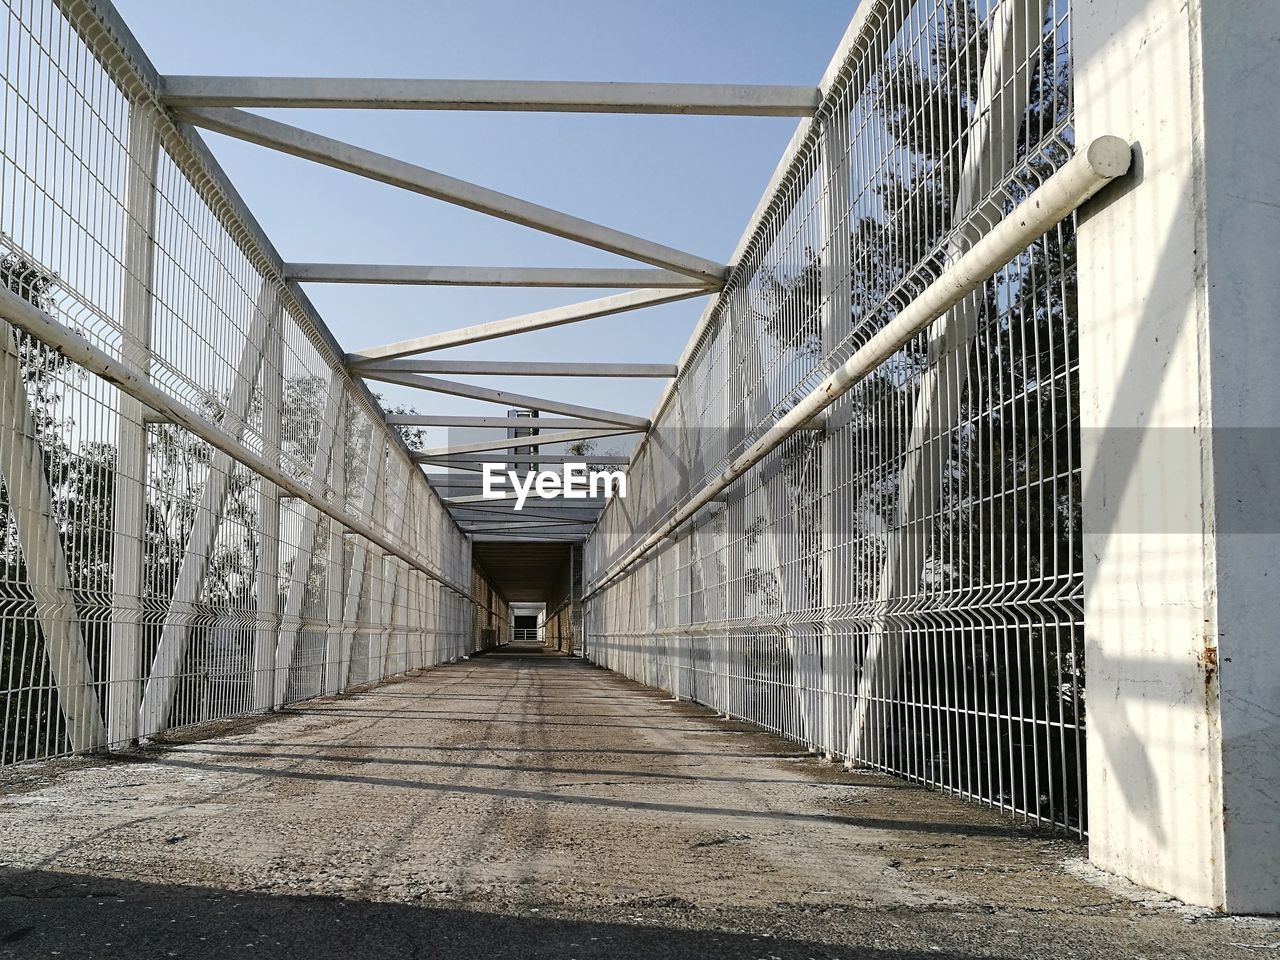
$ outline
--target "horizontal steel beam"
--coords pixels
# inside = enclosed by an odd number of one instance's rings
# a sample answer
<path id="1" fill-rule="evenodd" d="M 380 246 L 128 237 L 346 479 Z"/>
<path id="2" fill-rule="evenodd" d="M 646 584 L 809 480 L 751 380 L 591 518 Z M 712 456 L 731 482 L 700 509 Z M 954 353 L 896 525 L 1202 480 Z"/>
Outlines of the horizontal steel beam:
<path id="1" fill-rule="evenodd" d="M 450 504 L 483 503 L 520 503 L 515 493 L 504 493 L 498 497 L 487 497 L 483 494 L 477 493 L 469 493 L 456 497 L 445 497 L 444 502 Z M 542 497 L 535 493 L 531 493 L 525 498 L 525 502 L 542 509 L 563 497 Z M 604 498 L 577 498 L 572 502 L 581 507 L 604 507 Z M 516 516 L 520 516 L 521 511 L 515 511 Z"/>
<path id="2" fill-rule="evenodd" d="M 466 469 L 473 467 L 478 471 L 482 464 L 498 461 L 513 464 L 554 464 L 577 463 L 586 461 L 592 464 L 624 466 L 630 464 L 630 458 L 621 456 L 604 456 L 589 454 L 584 456 L 557 454 L 531 455 L 512 455 L 504 454 L 499 458 L 476 455 L 430 456 L 418 453 L 413 455 L 415 461 L 423 464 Z"/>
<path id="3" fill-rule="evenodd" d="M 456 505 L 449 510 L 456 522 L 505 522 L 505 518 L 513 517 L 513 511 L 509 506 L 498 504 L 499 509 L 492 509 L 485 504 Z M 537 507 L 527 507 L 518 514 L 522 518 L 538 518 L 569 523 L 594 524 L 600 512 L 599 508 L 593 507 L 576 511 L 553 510 L 540 513 Z"/>
<path id="4" fill-rule="evenodd" d="M 335 263 L 289 263 L 284 266 L 286 279 L 299 282 L 343 284 L 383 284 L 491 287 L 716 289 L 720 285 L 668 270 L 645 268 L 586 268 L 396 265 Z"/>
<path id="5" fill-rule="evenodd" d="M 592 584 L 583 598 L 593 596 L 693 518 L 698 512 L 781 444 L 899 351 L 905 344 L 975 290 L 1032 243 L 1113 180 L 1127 173 L 1132 163 L 1132 146 L 1116 136 L 1101 136 L 1078 149 L 1076 154 L 992 227 L 990 231 L 944 269 L 941 275 L 903 308 L 815 388 L 803 397 L 718 475 L 704 484 L 679 508 Z"/>
<path id="6" fill-rule="evenodd" d="M 724 265 L 508 195 L 416 165 L 267 118 L 232 109 L 184 109 L 177 110 L 177 116 L 188 123 L 456 205 L 703 280 L 721 284 L 729 269 Z"/>
<path id="7" fill-rule="evenodd" d="M 589 530 L 576 528 L 564 528 L 553 525 L 549 526 L 530 526 L 526 528 L 522 525 L 498 525 L 491 527 L 481 527 L 469 532 L 474 535 L 495 536 L 500 536 L 504 539 L 514 542 L 525 541 L 534 537 L 554 536 L 568 538 L 585 539 L 589 534 Z"/>
<path id="8" fill-rule="evenodd" d="M 365 378 L 513 407 L 542 410 L 648 430 L 649 421 L 644 418 L 569 403 L 483 387 L 415 374 L 375 370 L 371 371 L 355 370 L 355 374 Z"/>
<path id="9" fill-rule="evenodd" d="M 614 426 L 606 422 L 575 418 L 542 417 L 532 418 L 469 416 L 416 415 L 389 415 L 384 418 L 388 426 L 420 426 L 486 428 L 501 429 L 534 427 L 542 429 L 572 429 Z"/>
<path id="10" fill-rule="evenodd" d="M 517 540 L 521 543 L 579 543 L 586 539 L 585 535 L 580 536 L 568 534 L 560 536 L 549 534 L 539 534 L 533 533 L 525 536 L 517 536 L 513 534 L 473 534 L 470 539 L 476 543 L 508 543 L 513 540 Z"/>
<path id="11" fill-rule="evenodd" d="M 534 436 L 498 438 L 461 443 L 442 448 L 431 448 L 420 451 L 422 456 L 435 457 L 447 457 L 452 455 L 504 450 L 556 444 L 641 432 L 640 430 L 614 427 L 551 432 Z M 579 459 L 586 460 L 585 454 Z"/>
<path id="12" fill-rule="evenodd" d="M 387 360 L 549 328 L 614 315 L 647 307 L 675 302 L 706 294 L 705 290 L 676 292 L 642 289 L 589 301 L 558 307 L 388 344 L 365 348 L 347 355 L 348 363 L 354 366 L 377 360 Z"/>
<path id="13" fill-rule="evenodd" d="M 579 515 L 593 517 L 598 514 L 606 501 L 599 498 L 592 500 L 556 498 L 542 498 L 531 494 L 526 501 L 526 508 L 516 514 L 534 515 L 535 511 L 544 511 L 550 516 L 560 518 L 569 515 Z M 453 511 L 486 511 L 494 513 L 507 514 L 513 511 L 516 500 L 514 496 L 491 499 L 476 497 L 469 503 L 454 503 Z M 469 495 L 459 494 L 459 498 Z"/>
<path id="14" fill-rule="evenodd" d="M 237 106 L 292 108 L 550 112 L 793 117 L 813 116 L 821 99 L 817 86 L 734 84 L 433 79 L 168 75 L 162 78 L 163 102 L 174 107 L 228 107 Z"/>
<path id="15" fill-rule="evenodd" d="M 540 529 L 558 534 L 588 534 L 591 530 L 591 521 L 581 520 L 520 520 L 496 520 L 485 522 L 467 520 L 461 523 L 462 529 L 469 534 L 491 534 L 500 530 L 507 530 L 515 532 L 528 532 Z"/>
<path id="16" fill-rule="evenodd" d="M 514 535 L 511 539 L 520 539 L 529 535 L 553 534 L 571 536 L 586 537 L 590 531 L 590 525 L 580 524 L 568 525 L 551 523 L 526 524 L 522 523 L 506 523 L 502 524 L 485 525 L 467 529 L 467 533 L 486 534 L 506 533 Z"/>
<path id="17" fill-rule="evenodd" d="M 149 378 L 134 370 L 8 289 L 0 286 L 0 316 L 60 352 L 68 358 L 176 424 L 181 426 L 288 493 L 304 501 L 348 529 L 463 597 L 470 599 L 469 590 L 450 581 L 426 565 L 419 553 L 401 548 L 382 532 L 360 519 L 349 515 L 322 495 L 310 490 L 288 471 L 252 450 L 231 432 L 209 421 L 199 413 L 176 400 L 152 383 Z"/>
<path id="18" fill-rule="evenodd" d="M 398 360 L 363 363 L 356 369 L 364 376 L 371 370 L 439 374 L 495 376 L 630 378 L 670 378 L 676 375 L 677 367 L 673 364 L 512 361 L 490 361 L 399 359 Z"/>
<path id="19" fill-rule="evenodd" d="M 428 474 L 429 481 L 435 490 L 450 489 L 460 493 L 467 491 L 482 489 L 484 485 L 484 478 L 479 474 L 468 474 L 463 476 L 440 479 L 441 474 Z"/>
<path id="20" fill-rule="evenodd" d="M 521 511 L 506 510 L 500 513 L 490 513 L 467 517 L 460 517 L 455 514 L 455 521 L 464 532 L 472 529 L 500 525 L 509 525 L 522 524 L 528 526 L 539 526 L 569 528 L 592 528 L 598 517 L 598 511 L 588 515 L 552 514 L 537 514 L 533 512 L 539 506 L 530 499 Z M 451 508 L 455 510 L 468 509 L 465 504 Z"/>

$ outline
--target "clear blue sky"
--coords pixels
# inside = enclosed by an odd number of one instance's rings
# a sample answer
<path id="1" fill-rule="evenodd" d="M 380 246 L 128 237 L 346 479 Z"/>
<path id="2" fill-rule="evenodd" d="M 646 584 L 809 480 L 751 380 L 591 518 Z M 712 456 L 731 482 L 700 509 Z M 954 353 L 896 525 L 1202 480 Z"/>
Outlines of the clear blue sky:
<path id="1" fill-rule="evenodd" d="M 115 0 L 118 8 L 161 72 L 181 73 L 815 84 L 856 7 L 856 0 L 431 0 L 367 0 L 358 4 L 331 0 L 219 0 L 210 4 L 167 0 Z M 795 119 L 310 110 L 266 114 L 709 258 L 727 261 L 796 123 Z M 441 264 L 643 266 L 600 251 L 213 134 L 204 136 L 286 260 Z M 617 292 L 309 285 L 308 291 L 342 345 L 354 349 Z M 696 300 L 439 353 L 459 358 L 674 362 L 706 301 Z M 661 389 L 662 381 L 477 378 L 474 382 L 648 415 Z M 374 384 L 392 400 L 433 412 L 492 414 L 497 406 Z"/>

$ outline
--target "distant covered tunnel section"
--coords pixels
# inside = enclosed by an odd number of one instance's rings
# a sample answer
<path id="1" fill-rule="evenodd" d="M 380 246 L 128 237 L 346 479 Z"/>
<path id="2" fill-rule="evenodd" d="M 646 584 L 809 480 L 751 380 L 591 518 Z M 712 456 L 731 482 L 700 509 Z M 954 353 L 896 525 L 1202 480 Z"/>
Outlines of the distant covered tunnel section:
<path id="1" fill-rule="evenodd" d="M 580 652 L 580 645 L 575 649 L 575 638 L 579 637 L 581 620 L 582 552 L 581 543 L 543 542 L 516 540 L 475 542 L 472 546 L 472 562 L 512 610 L 512 639 L 528 642 L 539 640 L 549 647 L 568 653 Z M 527 629 L 530 624 L 520 622 L 531 614 L 535 636 L 515 633 L 516 629 Z"/>

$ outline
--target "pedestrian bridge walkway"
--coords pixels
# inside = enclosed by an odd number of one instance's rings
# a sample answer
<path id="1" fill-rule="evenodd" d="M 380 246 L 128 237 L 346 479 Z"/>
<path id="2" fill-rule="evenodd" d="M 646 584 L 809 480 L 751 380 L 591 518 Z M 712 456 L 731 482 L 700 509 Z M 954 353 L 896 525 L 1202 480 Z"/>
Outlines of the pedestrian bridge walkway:
<path id="1" fill-rule="evenodd" d="M 1028 951 L 1223 952 L 1246 932 L 1136 905 L 1075 875 L 1098 870 L 1198 907 L 1238 914 L 1280 914 L 1280 658 L 1274 654 L 1280 560 L 1279 157 L 1280 5 L 1271 0 L 859 0 L 828 62 L 791 84 L 361 78 L 330 57 L 328 77 L 163 74 L 109 0 L 0 0 L 0 811 L 0 861 L 7 873 L 0 951 L 67 952 L 77 936 L 94 949 L 181 954 L 193 938 L 265 949 L 301 938 L 336 955 L 358 931 L 432 952 L 555 943 L 564 955 L 876 955 L 1026 955 Z M 613 114 L 608 124 L 796 123 L 762 196 L 709 252 L 681 230 L 709 222 L 653 186 L 632 183 L 663 242 L 431 168 L 445 139 L 421 136 L 396 157 L 312 129 L 369 133 L 352 111 L 378 111 L 389 126 L 437 110 L 521 113 L 525 131 L 554 113 Z M 341 220 L 359 204 L 303 188 L 309 218 L 331 218 L 352 262 L 319 262 L 303 228 L 279 251 L 218 160 L 215 147 L 265 170 L 307 171 L 387 194 L 415 230 L 456 247 L 441 210 L 546 243 L 557 264 L 368 263 L 367 231 Z M 684 347 L 640 361 L 610 336 L 561 357 L 529 347 L 554 328 L 650 331 L 693 303 Z M 371 306 L 386 287 L 500 288 L 523 306 L 481 322 L 422 306 L 420 289 L 398 290 L 392 312 Z M 777 0 L 740 64 L 768 78 L 798 4 Z M 325 318 L 312 299 L 328 284 L 363 284 L 354 307 Z M 537 194 L 526 142 L 514 135 L 495 153 Z M 660 381 L 651 409 L 629 408 L 619 377 Z M 549 473 L 598 478 L 598 492 L 570 499 Z M 710 162 L 644 134 L 644 147 L 706 170 Z M 531 497 L 484 492 L 495 463 Z M 279 39 L 247 23 L 267 62 L 278 67 Z"/>
<path id="2" fill-rule="evenodd" d="M 881 775 L 845 772 L 784 741 L 540 647 L 510 647 L 348 695 L 298 705 L 272 717 L 229 723 L 224 731 L 111 760 L 86 759 L 11 770 L 0 783 L 5 846 L 0 856 L 0 956 L 76 955 L 89 942 L 109 956 L 295 956 L 576 957 L 803 957 L 1231 955 L 1228 941 L 1266 944 L 1280 931 L 1186 919 L 1073 876 L 1062 864 L 1090 875 L 1081 843 L 1020 830 L 1002 817 Z"/>

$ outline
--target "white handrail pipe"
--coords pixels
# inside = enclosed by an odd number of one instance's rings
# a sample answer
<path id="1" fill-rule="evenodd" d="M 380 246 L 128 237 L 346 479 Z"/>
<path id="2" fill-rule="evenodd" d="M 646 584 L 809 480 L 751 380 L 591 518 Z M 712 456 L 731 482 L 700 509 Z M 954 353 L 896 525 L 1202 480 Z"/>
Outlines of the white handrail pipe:
<path id="1" fill-rule="evenodd" d="M 813 391 L 806 395 L 717 477 L 704 485 L 696 495 L 591 586 L 584 599 L 600 591 L 652 549 L 660 544 L 720 493 L 899 350 L 906 343 L 998 271 L 1032 243 L 1113 180 L 1130 170 L 1131 146 L 1119 137 L 1102 136 L 1090 142 L 986 234 Z"/>

